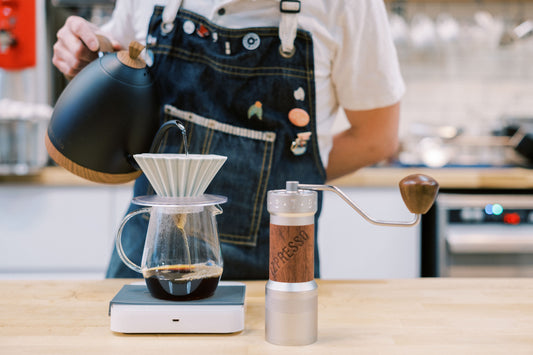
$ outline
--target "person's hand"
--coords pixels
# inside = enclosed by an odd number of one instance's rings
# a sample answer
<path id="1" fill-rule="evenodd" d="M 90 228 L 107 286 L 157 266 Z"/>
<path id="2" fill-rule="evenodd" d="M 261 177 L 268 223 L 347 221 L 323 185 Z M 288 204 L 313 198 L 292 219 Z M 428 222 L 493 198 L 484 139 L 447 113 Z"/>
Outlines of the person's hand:
<path id="1" fill-rule="evenodd" d="M 57 41 L 53 47 L 53 55 L 52 62 L 67 78 L 71 79 L 81 71 L 85 66 L 98 57 L 98 51 L 100 46 L 97 34 L 98 30 L 97 26 L 78 16 L 69 16 L 64 25 L 57 33 Z M 120 49 L 120 45 L 110 40 L 115 49 Z"/>

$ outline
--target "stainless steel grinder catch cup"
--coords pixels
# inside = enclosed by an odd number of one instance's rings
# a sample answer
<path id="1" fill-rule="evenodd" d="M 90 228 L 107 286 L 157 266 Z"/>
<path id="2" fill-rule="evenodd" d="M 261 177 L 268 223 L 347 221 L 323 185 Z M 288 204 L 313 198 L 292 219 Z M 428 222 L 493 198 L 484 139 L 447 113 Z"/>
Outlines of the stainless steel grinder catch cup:
<path id="1" fill-rule="evenodd" d="M 298 182 L 290 182 L 286 183 L 286 190 L 276 190 L 268 192 L 267 203 L 270 216 L 270 251 L 269 280 L 266 285 L 265 308 L 265 324 L 266 340 L 271 343 L 281 345 L 307 345 L 315 342 L 317 338 L 317 320 L 318 294 L 317 285 L 314 279 L 314 217 L 317 210 L 317 192 L 309 190 L 298 190 Z"/>

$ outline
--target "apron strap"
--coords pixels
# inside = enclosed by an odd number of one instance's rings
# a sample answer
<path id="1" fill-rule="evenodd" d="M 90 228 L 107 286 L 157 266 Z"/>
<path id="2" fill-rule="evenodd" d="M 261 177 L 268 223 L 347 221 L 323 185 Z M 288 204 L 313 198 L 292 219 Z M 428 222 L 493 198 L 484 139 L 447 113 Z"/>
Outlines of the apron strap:
<path id="1" fill-rule="evenodd" d="M 288 58 L 293 56 L 295 50 L 294 45 L 294 41 L 296 37 L 298 21 L 298 17 L 301 7 L 300 1 L 296 0 L 281 0 L 280 5 L 281 19 L 279 29 L 279 35 L 281 42 L 280 51 L 281 55 Z"/>
<path id="2" fill-rule="evenodd" d="M 162 15 L 162 21 L 161 28 L 164 33 L 168 33 L 172 31 L 174 26 L 174 21 L 181 5 L 182 0 L 170 0 L 164 8 Z"/>
<path id="3" fill-rule="evenodd" d="M 280 5 L 281 19 L 279 29 L 279 35 L 281 43 L 280 52 L 284 57 L 291 57 L 294 53 L 294 41 L 296 37 L 298 21 L 298 17 L 301 7 L 301 2 L 298 0 L 281 0 Z M 168 33 L 173 30 L 175 17 L 176 17 L 182 2 L 182 0 L 169 0 L 162 13 L 162 30 L 164 33 Z"/>

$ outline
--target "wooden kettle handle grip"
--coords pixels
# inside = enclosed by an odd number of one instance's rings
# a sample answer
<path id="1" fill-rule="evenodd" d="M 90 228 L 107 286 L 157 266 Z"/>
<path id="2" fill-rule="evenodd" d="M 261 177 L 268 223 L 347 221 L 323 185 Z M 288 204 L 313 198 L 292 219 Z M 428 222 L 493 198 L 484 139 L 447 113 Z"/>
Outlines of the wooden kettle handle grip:
<path id="1" fill-rule="evenodd" d="M 435 200 L 440 185 L 431 177 L 421 174 L 413 174 L 402 179 L 399 184 L 401 195 L 407 207 L 411 213 L 420 214 L 424 214 L 428 212 Z"/>
<path id="2" fill-rule="evenodd" d="M 112 44 L 110 40 L 106 37 L 102 35 L 97 34 L 96 36 L 98 40 L 99 44 L 99 49 L 97 50 L 103 52 L 107 53 L 114 52 L 114 49 Z"/>

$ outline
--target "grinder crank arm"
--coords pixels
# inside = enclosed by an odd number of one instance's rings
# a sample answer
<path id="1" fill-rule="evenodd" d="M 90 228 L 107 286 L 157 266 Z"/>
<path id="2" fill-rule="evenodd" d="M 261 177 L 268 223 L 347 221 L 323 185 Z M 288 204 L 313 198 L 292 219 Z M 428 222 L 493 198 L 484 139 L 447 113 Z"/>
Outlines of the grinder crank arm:
<path id="1" fill-rule="evenodd" d="M 406 227 L 413 226 L 419 223 L 421 214 L 426 214 L 433 204 L 435 200 L 439 187 L 438 183 L 432 178 L 426 175 L 420 174 L 412 174 L 402 179 L 399 184 L 401 196 L 409 211 L 414 214 L 414 218 L 410 221 L 388 221 L 378 220 L 371 217 L 362 210 L 344 193 L 338 187 L 331 185 L 300 184 L 297 182 L 287 182 L 287 191 L 294 191 L 298 189 L 310 190 L 329 191 L 336 193 L 340 197 L 368 222 L 375 225 L 386 226 L 391 226 Z"/>

